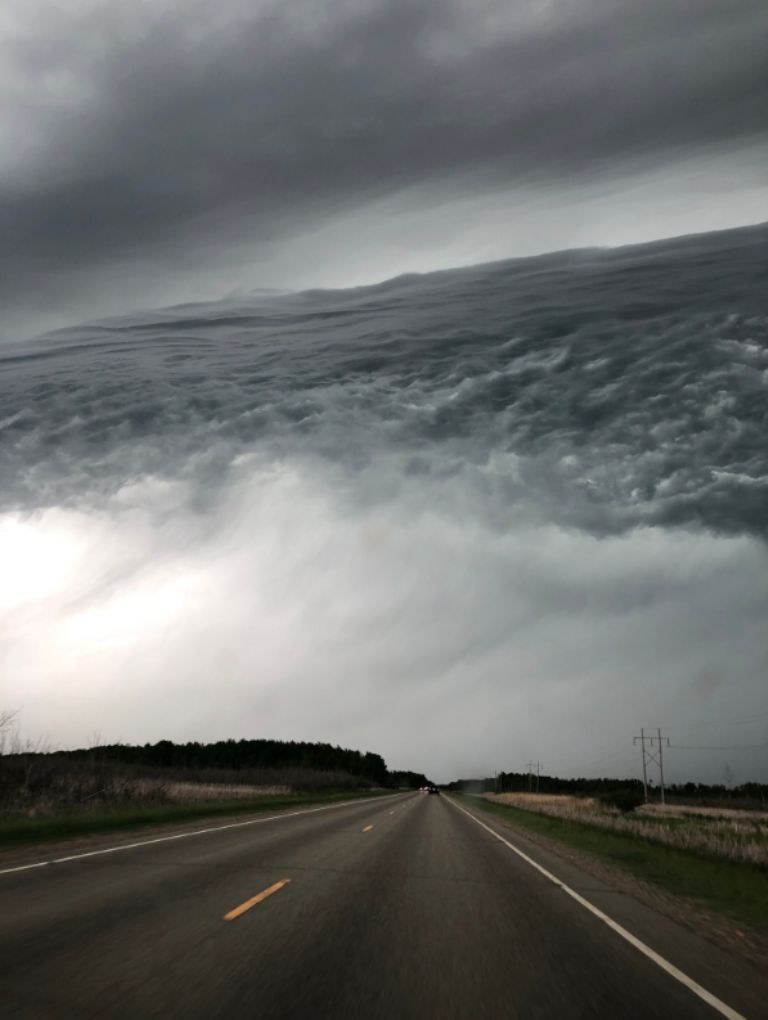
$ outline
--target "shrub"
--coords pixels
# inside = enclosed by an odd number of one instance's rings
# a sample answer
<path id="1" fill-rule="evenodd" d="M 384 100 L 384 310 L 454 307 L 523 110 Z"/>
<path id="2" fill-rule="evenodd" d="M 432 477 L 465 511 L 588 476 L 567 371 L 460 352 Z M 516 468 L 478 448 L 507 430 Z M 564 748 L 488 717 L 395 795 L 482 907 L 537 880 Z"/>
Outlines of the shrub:
<path id="1" fill-rule="evenodd" d="M 598 799 L 604 806 L 614 808 L 624 813 L 628 813 L 633 811 L 644 803 L 644 796 L 642 790 L 634 787 L 625 787 L 601 794 Z"/>

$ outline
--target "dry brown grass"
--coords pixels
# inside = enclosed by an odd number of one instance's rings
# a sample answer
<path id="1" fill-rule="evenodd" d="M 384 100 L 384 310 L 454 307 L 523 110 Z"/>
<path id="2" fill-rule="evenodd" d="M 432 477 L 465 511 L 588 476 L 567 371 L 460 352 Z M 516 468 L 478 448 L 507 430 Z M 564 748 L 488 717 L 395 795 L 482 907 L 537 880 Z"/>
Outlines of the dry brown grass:
<path id="1" fill-rule="evenodd" d="M 768 812 L 758 811 L 747 811 L 735 808 L 669 804 L 647 804 L 638 809 L 635 813 L 661 817 L 695 817 L 699 816 L 706 819 L 726 819 L 738 821 L 750 819 L 768 823 Z"/>
<path id="2" fill-rule="evenodd" d="M 309 793 L 318 793 L 366 788 L 365 780 L 341 772 L 312 770 L 300 768 L 231 770 L 221 769 L 194 770 L 164 769 L 128 765 L 99 759 L 72 761 L 61 755 L 39 755 L 28 753 L 0 757 L 0 818 L 38 818 L 74 812 L 226 802 Z"/>
<path id="3" fill-rule="evenodd" d="M 180 803 L 224 799 L 224 800 L 268 796 L 288 795 L 292 792 L 291 787 L 284 785 L 262 785 L 203 783 L 190 782 L 175 782 L 167 784 L 168 797 L 174 802 Z"/>
<path id="4" fill-rule="evenodd" d="M 512 806 L 519 809 L 593 825 L 603 829 L 621 832 L 680 849 L 686 849 L 734 861 L 768 867 L 768 814 L 731 809 L 701 808 L 673 805 L 646 805 L 631 814 L 624 814 L 594 799 L 563 795 L 506 793 L 485 795 L 487 799 Z"/>

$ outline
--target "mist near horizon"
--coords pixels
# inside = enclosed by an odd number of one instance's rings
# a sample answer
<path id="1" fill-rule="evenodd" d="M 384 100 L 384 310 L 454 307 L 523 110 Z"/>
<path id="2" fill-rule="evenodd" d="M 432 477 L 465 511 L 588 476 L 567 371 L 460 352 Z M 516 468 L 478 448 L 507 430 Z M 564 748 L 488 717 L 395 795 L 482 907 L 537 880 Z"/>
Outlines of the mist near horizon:
<path id="1" fill-rule="evenodd" d="M 381 753 L 392 768 L 413 768 L 441 780 L 521 769 L 533 757 L 549 775 L 638 774 L 634 733 L 659 725 L 674 744 L 665 762 L 669 781 L 766 781 L 768 555 L 766 550 L 768 305 L 763 284 L 768 229 L 765 225 L 612 250 L 575 250 L 392 280 L 354 290 L 245 295 L 114 318 L 0 348 L 0 530 L 3 703 L 20 710 L 22 731 L 61 746 L 84 745 L 97 732 L 103 742 L 262 737 L 325 741 Z"/>

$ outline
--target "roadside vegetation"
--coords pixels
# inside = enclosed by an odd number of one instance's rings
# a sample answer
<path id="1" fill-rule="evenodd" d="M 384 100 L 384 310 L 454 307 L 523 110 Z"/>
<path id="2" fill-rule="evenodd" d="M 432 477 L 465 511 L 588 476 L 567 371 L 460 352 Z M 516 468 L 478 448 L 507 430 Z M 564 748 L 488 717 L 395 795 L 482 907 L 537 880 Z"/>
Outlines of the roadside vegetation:
<path id="1" fill-rule="evenodd" d="M 375 790 L 277 795 L 273 794 L 249 798 L 228 799 L 224 798 L 182 803 L 167 803 L 161 806 L 107 805 L 87 810 L 33 817 L 0 817 L 0 850 L 36 843 L 100 833 L 197 820 L 205 820 L 284 810 L 291 808 L 389 794 L 392 790 Z"/>
<path id="2" fill-rule="evenodd" d="M 768 863 L 765 850 L 768 843 L 768 816 L 764 813 L 703 811 L 652 805 L 630 812 L 622 812 L 593 798 L 561 797 L 519 793 L 513 794 L 461 796 L 466 803 L 492 813 L 511 824 L 552 839 L 620 867 L 639 878 L 720 912 L 768 936 Z"/>
<path id="3" fill-rule="evenodd" d="M 7 753 L 0 755 L 0 847 L 98 832 L 227 815 L 237 815 L 386 793 L 398 788 L 416 788 L 427 780 L 419 773 L 388 771 L 381 756 L 317 744 L 270 741 L 226 741 L 213 744 L 176 745 L 168 741 L 143 746 L 105 745 L 82 750 L 50 752 L 21 743 L 14 734 L 6 734 Z"/>
<path id="4" fill-rule="evenodd" d="M 768 869 L 768 812 L 669 804 L 640 804 L 631 811 L 623 810 L 613 805 L 611 798 L 602 798 L 520 793 L 484 794 L 486 799 L 531 812 L 588 824 L 598 828 L 639 837 L 644 840 L 735 862 L 756 865 Z"/>
<path id="5" fill-rule="evenodd" d="M 751 781 L 737 786 L 689 782 L 666 784 L 667 802 L 699 808 L 710 807 L 720 810 L 725 808 L 768 811 L 768 784 Z M 554 794 L 614 800 L 615 806 L 622 806 L 619 801 L 623 801 L 627 809 L 640 805 L 644 800 L 643 784 L 638 778 L 594 777 L 565 778 L 542 774 L 536 777 L 536 794 Z M 534 776 L 530 773 L 502 772 L 483 778 L 454 780 L 445 787 L 449 792 L 482 793 L 531 792 Z M 659 791 L 649 779 L 649 795 L 652 802 L 659 801 Z"/>

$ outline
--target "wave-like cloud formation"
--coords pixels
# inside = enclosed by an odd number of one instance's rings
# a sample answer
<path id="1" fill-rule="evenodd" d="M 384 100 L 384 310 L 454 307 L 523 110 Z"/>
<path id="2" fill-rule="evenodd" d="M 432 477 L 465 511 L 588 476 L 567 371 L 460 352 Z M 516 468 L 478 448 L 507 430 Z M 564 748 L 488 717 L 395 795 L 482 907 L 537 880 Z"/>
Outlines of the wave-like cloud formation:
<path id="1" fill-rule="evenodd" d="M 239 454 L 256 449 L 265 457 L 319 458 L 354 474 L 375 456 L 380 477 L 423 474 L 449 487 L 460 475 L 480 514 L 502 526 L 518 513 L 603 535 L 647 524 L 704 526 L 722 532 L 765 534 L 768 489 L 766 304 L 761 293 L 767 230 L 763 227 L 615 251 L 583 251 L 393 281 L 376 287 L 187 307 L 53 335 L 34 344 L 9 349 L 4 359 L 12 389 L 5 398 L 0 458 L 6 507 L 104 497 L 118 486 L 147 475 L 189 479 L 209 499 Z"/>
<path id="2" fill-rule="evenodd" d="M 588 747 L 618 744 L 617 767 L 632 770 L 631 730 L 640 725 L 755 717 L 764 706 L 766 584 L 768 308 L 760 283 L 767 229 L 757 228 L 615 251 L 581 251 L 400 280 L 354 291 L 275 296 L 179 308 L 59 333 L 4 351 L 0 468 L 5 673 L 11 699 L 37 727 L 68 741 L 98 729 L 109 739 L 275 735 L 368 743 L 397 765 L 423 768 L 438 775 L 519 765 L 531 753 L 566 772 L 587 771 Z M 760 749 L 729 763 L 738 780 L 765 769 Z M 722 761 L 698 760 L 697 771 L 717 780 Z M 713 743 L 746 743 L 739 727 Z"/>

